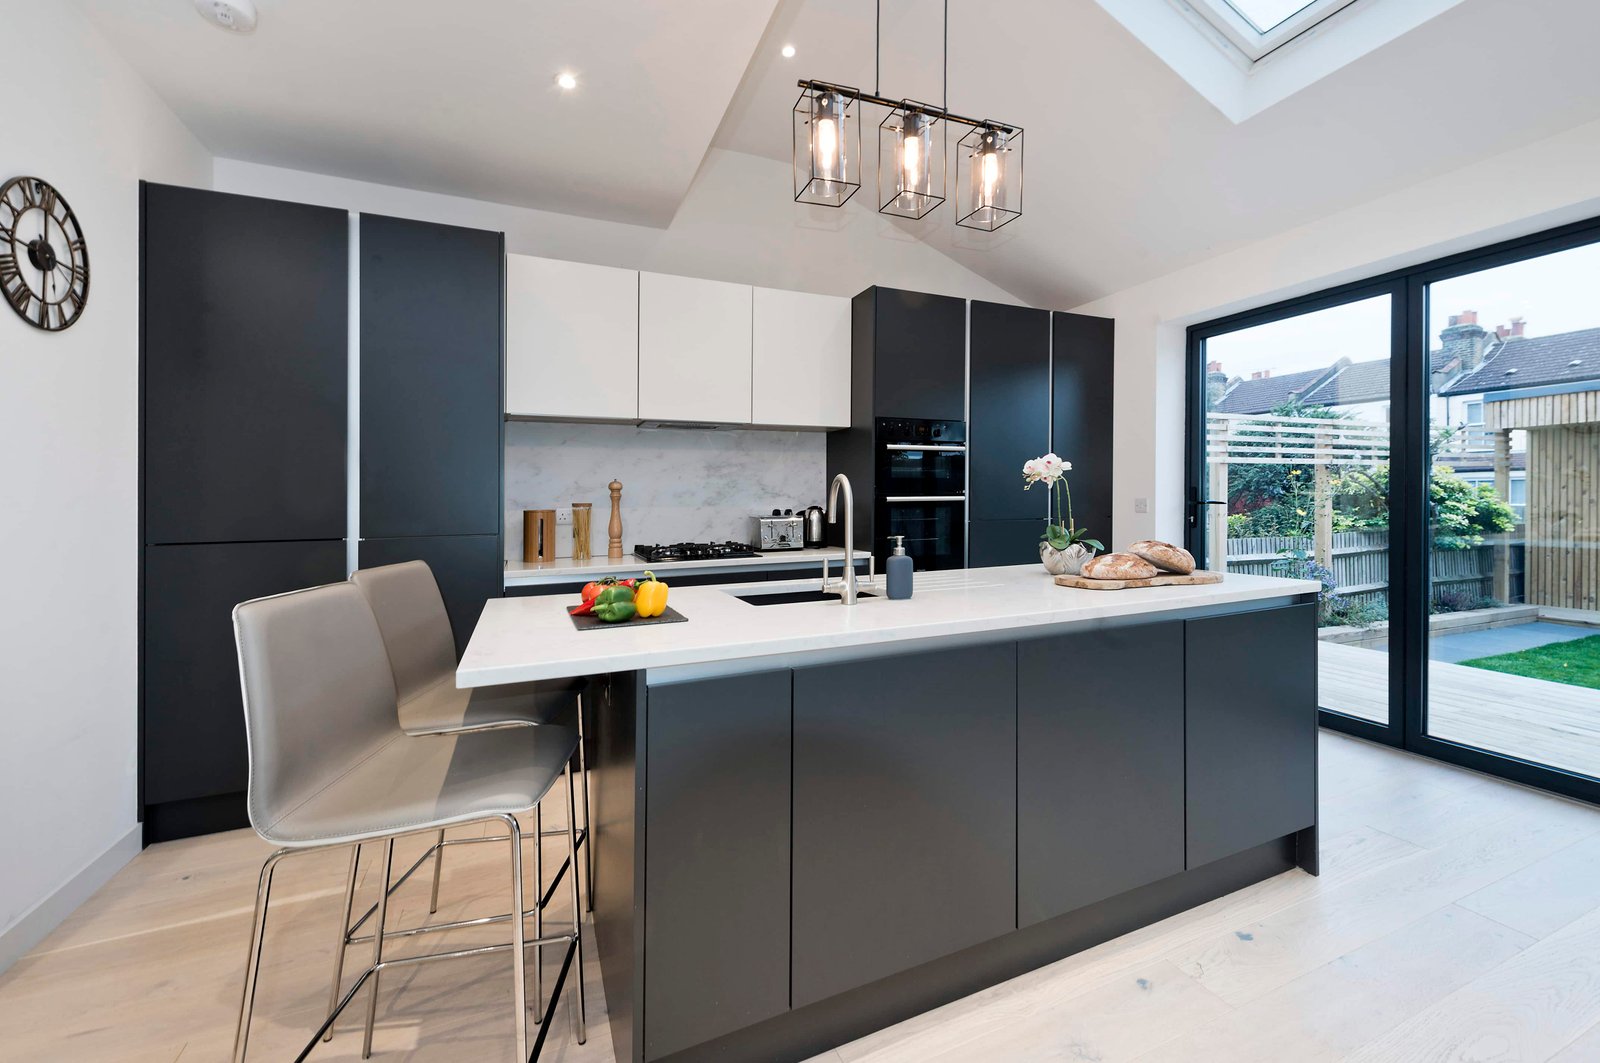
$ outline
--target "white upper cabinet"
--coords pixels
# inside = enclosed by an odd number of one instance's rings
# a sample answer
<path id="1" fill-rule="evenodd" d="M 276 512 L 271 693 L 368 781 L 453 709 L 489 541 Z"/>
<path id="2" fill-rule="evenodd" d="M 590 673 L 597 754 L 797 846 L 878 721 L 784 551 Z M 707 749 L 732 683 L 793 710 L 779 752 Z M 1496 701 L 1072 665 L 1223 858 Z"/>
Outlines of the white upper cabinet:
<path id="1" fill-rule="evenodd" d="M 752 422 L 761 425 L 831 427 L 850 426 L 851 345 L 851 301 L 847 298 L 764 288 L 754 289 Z"/>
<path id="2" fill-rule="evenodd" d="M 725 424 L 749 424 L 752 419 L 752 286 L 651 273 L 639 274 L 639 320 L 638 417 L 643 420 L 710 422 Z"/>
<path id="3" fill-rule="evenodd" d="M 505 412 L 509 415 L 561 419 L 636 420 L 639 416 L 639 273 L 631 270 L 508 254 L 507 265 Z"/>

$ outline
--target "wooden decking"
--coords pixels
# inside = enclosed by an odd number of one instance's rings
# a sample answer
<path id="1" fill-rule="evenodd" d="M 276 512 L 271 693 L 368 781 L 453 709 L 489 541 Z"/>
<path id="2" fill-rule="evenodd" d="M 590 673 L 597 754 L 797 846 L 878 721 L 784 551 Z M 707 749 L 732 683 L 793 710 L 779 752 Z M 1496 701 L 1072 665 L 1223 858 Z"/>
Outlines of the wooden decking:
<path id="1" fill-rule="evenodd" d="M 1600 778 L 1600 691 L 1506 674 L 1438 661 L 1430 661 L 1428 732 L 1435 737 Z M 1387 655 L 1381 651 L 1325 642 L 1319 644 L 1320 701 L 1323 707 L 1382 722 L 1388 713 Z"/>

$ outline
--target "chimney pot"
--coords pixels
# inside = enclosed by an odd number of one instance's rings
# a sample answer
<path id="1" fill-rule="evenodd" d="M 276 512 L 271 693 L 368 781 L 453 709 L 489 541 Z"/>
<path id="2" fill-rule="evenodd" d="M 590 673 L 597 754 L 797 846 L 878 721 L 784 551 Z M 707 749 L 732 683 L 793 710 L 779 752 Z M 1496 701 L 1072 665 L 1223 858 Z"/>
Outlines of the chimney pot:
<path id="1" fill-rule="evenodd" d="M 1524 337 L 1525 321 L 1522 317 L 1515 317 L 1511 319 L 1510 334 L 1513 337 Z"/>
<path id="2" fill-rule="evenodd" d="M 1207 365 L 1207 373 L 1218 373 L 1222 372 L 1222 365 L 1220 361 L 1210 361 Z"/>

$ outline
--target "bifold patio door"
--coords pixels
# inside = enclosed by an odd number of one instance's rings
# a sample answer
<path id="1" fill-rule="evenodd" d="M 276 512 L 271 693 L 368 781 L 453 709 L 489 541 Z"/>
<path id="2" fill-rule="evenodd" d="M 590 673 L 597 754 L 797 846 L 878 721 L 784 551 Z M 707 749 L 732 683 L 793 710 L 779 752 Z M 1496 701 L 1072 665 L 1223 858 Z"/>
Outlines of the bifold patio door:
<path id="1" fill-rule="evenodd" d="M 1311 577 L 1322 582 L 1318 675 L 1322 725 L 1600 803 L 1600 218 L 1190 329 L 1188 546 L 1213 569 Z"/>

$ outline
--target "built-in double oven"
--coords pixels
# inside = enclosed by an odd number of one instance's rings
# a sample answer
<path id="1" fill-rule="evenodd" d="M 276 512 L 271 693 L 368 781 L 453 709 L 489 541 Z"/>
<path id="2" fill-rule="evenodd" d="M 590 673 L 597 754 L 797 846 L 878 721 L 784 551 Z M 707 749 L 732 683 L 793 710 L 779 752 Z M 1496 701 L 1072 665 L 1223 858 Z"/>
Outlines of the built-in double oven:
<path id="1" fill-rule="evenodd" d="M 951 421 L 878 418 L 875 423 L 876 496 L 874 500 L 876 540 L 872 547 L 881 564 L 895 536 L 904 536 L 904 546 L 919 571 L 963 568 L 965 563 L 966 481 L 965 422 Z"/>

